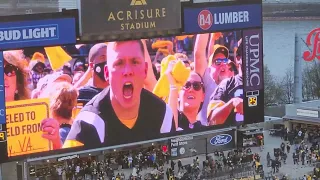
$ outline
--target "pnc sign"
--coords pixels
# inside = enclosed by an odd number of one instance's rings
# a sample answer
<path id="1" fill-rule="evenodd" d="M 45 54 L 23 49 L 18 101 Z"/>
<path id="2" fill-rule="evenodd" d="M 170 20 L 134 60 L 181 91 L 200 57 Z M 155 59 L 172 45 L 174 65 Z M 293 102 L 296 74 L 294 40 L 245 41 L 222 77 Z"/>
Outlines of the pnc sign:
<path id="1" fill-rule="evenodd" d="M 149 0 L 94 0 L 96 1 L 80 0 L 81 8 L 81 29 L 83 34 L 97 34 L 101 35 L 102 33 L 115 34 L 143 32 L 148 32 L 156 30 L 172 30 L 181 28 L 181 14 L 176 12 L 181 12 L 181 5 L 180 0 L 163 0 L 159 1 Z M 93 21 L 92 17 L 95 17 Z"/>
<path id="2" fill-rule="evenodd" d="M 303 59 L 306 61 L 311 61 L 317 58 L 319 61 L 320 59 L 320 28 L 316 28 L 309 32 L 308 36 L 307 34 L 306 43 L 309 48 L 310 46 L 310 50 L 305 51 L 303 54 Z"/>

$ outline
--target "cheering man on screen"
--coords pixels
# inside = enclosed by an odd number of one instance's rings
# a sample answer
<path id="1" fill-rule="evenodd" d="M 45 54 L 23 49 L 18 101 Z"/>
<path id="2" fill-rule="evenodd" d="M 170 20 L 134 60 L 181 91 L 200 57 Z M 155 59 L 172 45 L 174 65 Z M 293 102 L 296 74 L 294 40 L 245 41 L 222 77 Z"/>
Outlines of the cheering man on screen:
<path id="1" fill-rule="evenodd" d="M 243 112 L 243 88 L 242 65 L 242 43 L 241 39 L 238 43 L 240 44 L 238 49 L 236 52 L 235 62 L 238 69 L 238 74 L 229 78 L 223 80 L 218 86 L 212 95 L 211 100 L 208 106 L 208 119 L 210 125 L 217 125 L 221 124 L 232 125 L 238 122 L 242 123 L 244 119 Z"/>
<path id="2" fill-rule="evenodd" d="M 81 111 L 76 118 L 71 128 L 70 132 L 64 145 L 64 148 L 71 147 L 75 144 L 79 143 L 83 144 L 87 147 L 96 147 L 102 144 L 107 145 L 123 144 L 131 142 L 141 141 L 160 137 L 160 133 L 169 133 L 173 127 L 173 114 L 168 105 L 149 91 L 144 89 L 144 81 L 147 77 L 148 64 L 145 60 L 145 51 L 142 41 L 112 42 L 108 44 L 107 51 L 107 64 L 105 67 L 105 75 L 109 80 L 110 86 L 105 89 L 91 100 L 87 104 Z"/>

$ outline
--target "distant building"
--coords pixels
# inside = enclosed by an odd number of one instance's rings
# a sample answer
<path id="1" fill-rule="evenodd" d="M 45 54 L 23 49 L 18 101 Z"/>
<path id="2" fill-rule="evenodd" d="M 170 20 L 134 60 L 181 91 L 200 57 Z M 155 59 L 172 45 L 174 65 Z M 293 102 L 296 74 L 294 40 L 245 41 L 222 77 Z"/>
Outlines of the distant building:
<path id="1" fill-rule="evenodd" d="M 18 15 L 27 14 L 45 13 L 58 12 L 62 10 L 63 8 L 68 9 L 77 9 L 77 0 L 2 0 L 2 2 L 0 2 L 0 16 Z"/>

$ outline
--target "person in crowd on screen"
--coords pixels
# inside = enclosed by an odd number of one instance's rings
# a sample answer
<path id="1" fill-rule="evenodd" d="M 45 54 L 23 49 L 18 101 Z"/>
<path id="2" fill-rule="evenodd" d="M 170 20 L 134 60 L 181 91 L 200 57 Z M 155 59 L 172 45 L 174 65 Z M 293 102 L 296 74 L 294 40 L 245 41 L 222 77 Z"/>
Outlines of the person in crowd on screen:
<path id="1" fill-rule="evenodd" d="M 72 79 L 73 75 L 71 67 L 71 65 L 68 61 L 67 63 L 65 63 L 59 71 L 62 71 L 62 73 L 68 75 L 69 75 Z"/>
<path id="2" fill-rule="evenodd" d="M 85 72 L 86 68 L 86 66 L 83 59 L 81 58 L 77 58 L 79 59 L 76 59 L 73 65 L 73 72 Z"/>
<path id="3" fill-rule="evenodd" d="M 70 82 L 60 82 L 52 85 L 48 93 L 50 100 L 50 108 L 51 118 L 41 121 L 43 133 L 44 131 L 43 137 L 52 141 L 54 147 L 58 147 L 61 148 L 71 128 L 73 121 L 72 116 L 73 110 L 77 104 L 77 99 L 78 93 L 77 89 L 72 86 Z M 55 130 L 59 132 L 59 137 L 56 136 Z M 52 128 L 57 127 L 57 130 Z M 56 139 L 52 138 L 57 137 Z"/>
<path id="4" fill-rule="evenodd" d="M 208 107 L 208 116 L 209 124 L 212 125 L 226 124 L 229 125 L 235 124 L 235 122 L 243 122 L 243 91 L 242 68 L 242 44 L 240 39 L 240 44 L 238 47 L 236 58 L 236 62 L 237 66 L 238 74 L 229 78 L 223 80 L 218 86 L 212 96 L 210 103 Z"/>
<path id="5" fill-rule="evenodd" d="M 39 80 L 47 74 L 44 73 L 44 69 L 46 68 L 45 64 L 41 61 L 37 59 L 34 59 L 30 61 L 29 66 L 30 73 L 30 77 L 32 81 L 33 88 L 36 88 L 36 86 Z"/>
<path id="6" fill-rule="evenodd" d="M 156 68 L 158 76 L 160 76 L 161 68 L 161 61 L 160 60 L 156 60 L 155 62 L 154 60 L 154 64 Z"/>
<path id="7" fill-rule="evenodd" d="M 62 71 L 58 71 L 51 74 L 44 76 L 46 77 L 41 78 L 37 84 L 37 88 L 32 91 L 31 98 L 34 99 L 39 98 L 37 97 L 43 96 L 48 97 L 48 94 L 46 93 L 51 92 L 47 90 L 48 86 L 50 90 L 51 87 L 49 86 L 54 83 L 63 82 L 67 82 L 71 83 L 72 82 L 72 78 L 68 75 L 63 73 Z"/>
<path id="8" fill-rule="evenodd" d="M 30 98 L 30 91 L 28 88 L 28 73 L 25 66 L 26 64 L 20 55 L 20 53 L 16 51 L 5 51 L 3 52 L 4 60 L 4 75 L 5 97 L 5 101 L 7 102 L 21 100 L 25 100 Z"/>
<path id="9" fill-rule="evenodd" d="M 179 92 L 180 87 L 177 87 L 177 83 L 172 74 L 172 70 L 176 62 L 177 61 L 171 61 L 166 72 L 167 77 L 170 84 L 170 91 L 168 103 L 172 110 L 173 111 L 176 130 L 180 131 L 181 130 L 193 130 L 191 129 L 197 130 L 201 129 L 202 125 L 200 121 L 197 116 L 202 104 L 204 100 L 205 94 L 204 84 L 201 76 L 195 72 L 191 72 L 186 82 Z"/>
<path id="10" fill-rule="evenodd" d="M 210 38 L 210 34 L 199 34 L 197 35 L 194 47 L 194 68 L 195 72 L 199 74 L 202 78 L 204 87 L 206 91 L 202 108 L 199 115 L 202 125 L 208 125 L 207 114 L 207 108 L 212 94 L 216 88 L 219 83 L 224 79 L 232 76 L 233 73 L 228 66 L 229 49 L 224 46 L 216 44 L 215 46 L 214 41 L 218 39 L 223 35 L 220 33 L 213 33 Z M 210 39 L 209 48 L 208 46 L 209 52 L 209 59 L 206 51 L 209 39 Z"/>
<path id="11" fill-rule="evenodd" d="M 84 73 L 85 72 L 79 71 L 75 72 L 73 72 L 72 84 L 74 85 L 75 84 L 80 80 Z"/>
<path id="12" fill-rule="evenodd" d="M 88 102 L 96 95 L 109 85 L 109 81 L 105 78 L 104 67 L 106 65 L 107 59 L 106 53 L 107 51 L 107 44 L 105 43 L 100 43 L 95 45 L 90 49 L 88 58 L 89 66 L 87 70 L 81 78 L 75 83 L 75 87 L 80 87 L 79 92 L 78 101 L 84 105 Z M 82 86 L 86 84 L 88 85 L 84 86 Z M 92 80 L 91 82 L 89 81 Z"/>
<path id="13" fill-rule="evenodd" d="M 187 68 L 190 68 L 191 62 L 189 60 L 188 56 L 182 53 L 175 53 L 174 56 L 176 59 L 182 61 Z"/>
<path id="14" fill-rule="evenodd" d="M 40 79 L 35 90 L 37 93 L 34 98 L 50 98 L 50 103 L 51 117 L 46 119 L 42 120 L 41 125 L 43 133 L 43 137 L 51 141 L 54 149 L 60 149 L 68 131 L 67 122 L 71 123 L 72 125 L 72 121 L 65 120 L 69 119 L 65 113 L 71 108 L 66 108 L 66 105 L 70 103 L 74 103 L 74 101 L 69 101 L 72 96 L 72 93 L 76 93 L 77 98 L 77 91 L 74 92 L 74 90 L 71 84 L 72 78 L 68 75 L 64 74 L 61 72 L 56 72 L 46 76 Z M 63 85 L 63 83 L 67 83 L 69 85 Z M 61 98 L 66 98 L 65 100 L 61 100 Z M 60 101 L 56 104 L 53 104 L 57 101 Z M 62 108 L 58 108 L 57 106 L 62 106 Z M 71 110 L 71 116 L 72 114 L 73 107 Z M 57 86 L 60 84 L 62 86 Z M 68 95 L 71 95 L 70 98 Z M 67 98 L 69 97 L 69 100 Z"/>
<path id="15" fill-rule="evenodd" d="M 76 59 L 78 60 L 75 60 L 75 62 L 73 66 L 73 79 L 72 83 L 73 85 L 77 83 L 81 78 L 85 72 L 85 66 L 84 62 L 80 59 Z"/>
<path id="16" fill-rule="evenodd" d="M 148 63 L 145 59 L 145 47 L 141 40 L 136 41 L 114 42 L 108 43 L 107 52 L 107 64 L 105 67 L 105 75 L 109 82 L 109 87 L 104 89 L 101 93 L 94 97 L 81 111 L 77 116 L 71 128 L 71 130 L 63 147 L 70 147 L 74 143 L 79 142 L 89 147 L 95 147 L 101 144 L 107 145 L 120 144 L 158 138 L 163 133 L 168 133 L 172 131 L 173 117 L 172 111 L 168 105 L 149 91 L 144 88 L 148 72 Z"/>

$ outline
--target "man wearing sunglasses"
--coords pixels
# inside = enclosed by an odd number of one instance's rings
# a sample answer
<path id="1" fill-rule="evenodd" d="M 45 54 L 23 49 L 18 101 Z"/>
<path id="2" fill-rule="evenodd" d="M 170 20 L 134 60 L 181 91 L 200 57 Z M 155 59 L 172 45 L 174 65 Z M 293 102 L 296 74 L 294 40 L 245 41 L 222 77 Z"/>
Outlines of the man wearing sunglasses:
<path id="1" fill-rule="evenodd" d="M 207 114 L 207 108 L 209 104 L 211 95 L 214 91 L 219 83 L 225 78 L 232 77 L 233 73 L 230 69 L 228 64 L 229 62 L 229 50 L 225 46 L 217 45 L 210 45 L 212 44 L 221 37 L 221 33 L 215 33 L 210 36 L 210 34 L 198 34 L 196 38 L 195 47 L 194 45 L 195 70 L 198 74 L 202 76 L 203 80 L 204 86 L 206 90 L 205 96 L 202 108 L 200 112 L 200 118 L 203 125 L 208 125 Z M 209 40 L 211 38 L 209 49 L 209 53 L 213 53 L 208 57 L 206 51 Z"/>
<path id="2" fill-rule="evenodd" d="M 244 120 L 243 113 L 243 90 L 242 67 L 242 42 L 238 48 L 236 54 L 236 63 L 238 74 L 229 78 L 223 80 L 218 86 L 212 96 L 210 103 L 208 107 L 208 120 L 211 125 L 215 125 L 222 124 L 233 125 Z"/>
<path id="3" fill-rule="evenodd" d="M 75 86 L 82 86 L 78 84 L 80 83 L 87 82 L 91 79 L 92 81 L 90 85 L 84 87 L 79 90 L 78 102 L 83 104 L 84 105 L 88 102 L 96 95 L 102 91 L 102 90 L 108 86 L 108 81 L 105 79 L 104 74 L 104 67 L 107 61 L 106 54 L 107 49 L 107 45 L 104 43 L 100 43 L 95 45 L 90 49 L 88 59 L 89 63 L 89 67 L 80 80 L 78 80 Z"/>

